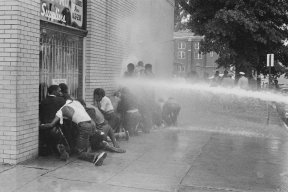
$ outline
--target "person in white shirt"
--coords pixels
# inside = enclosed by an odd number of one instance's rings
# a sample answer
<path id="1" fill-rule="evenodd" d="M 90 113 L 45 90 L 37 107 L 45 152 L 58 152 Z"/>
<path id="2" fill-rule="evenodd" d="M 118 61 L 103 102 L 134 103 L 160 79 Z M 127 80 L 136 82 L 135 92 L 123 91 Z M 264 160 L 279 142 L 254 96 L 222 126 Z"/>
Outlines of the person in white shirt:
<path id="1" fill-rule="evenodd" d="M 56 114 L 54 120 L 53 118 L 52 122 L 40 125 L 41 128 L 53 128 L 60 120 L 60 124 L 63 124 L 63 120 L 64 118 L 69 119 L 74 122 L 77 126 L 79 131 L 79 134 L 77 138 L 76 151 L 79 155 L 79 159 L 86 160 L 94 163 L 94 165 L 98 166 L 102 165 L 104 159 L 106 158 L 107 154 L 104 152 L 97 154 L 90 153 L 90 142 L 89 140 L 92 135 L 96 133 L 96 129 L 90 118 L 89 114 L 87 113 L 85 109 L 79 101 L 75 100 L 67 100 L 64 106 L 59 109 Z"/>
<path id="2" fill-rule="evenodd" d="M 111 101 L 105 94 L 105 93 L 104 89 L 100 88 L 96 88 L 94 91 L 94 106 L 98 107 L 103 114 L 105 118 L 114 131 L 115 132 L 119 132 L 120 130 L 120 118 L 115 114 L 113 106 Z"/>
<path id="3" fill-rule="evenodd" d="M 245 73 L 243 72 L 239 72 L 240 77 L 238 81 L 238 87 L 242 89 L 247 89 L 245 90 L 249 89 L 249 85 L 248 78 L 245 77 Z"/>

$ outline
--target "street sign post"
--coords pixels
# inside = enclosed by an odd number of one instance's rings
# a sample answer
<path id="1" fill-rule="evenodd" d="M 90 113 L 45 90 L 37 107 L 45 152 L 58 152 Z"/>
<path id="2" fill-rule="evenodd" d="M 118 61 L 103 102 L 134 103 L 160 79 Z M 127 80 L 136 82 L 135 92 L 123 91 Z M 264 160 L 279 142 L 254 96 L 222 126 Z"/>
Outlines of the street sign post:
<path id="1" fill-rule="evenodd" d="M 272 88 L 271 87 L 271 67 L 274 67 L 274 54 L 267 54 L 267 66 L 269 70 L 269 74 L 268 85 L 268 89 Z M 267 124 L 269 124 L 270 114 L 270 107 L 268 101 L 267 103 Z"/>
<path id="2" fill-rule="evenodd" d="M 274 54 L 267 54 L 267 67 L 273 67 L 274 65 Z"/>
<path id="3" fill-rule="evenodd" d="M 272 87 L 271 86 L 271 67 L 274 67 L 274 54 L 267 54 L 267 66 L 269 70 L 269 75 L 268 88 Z"/>

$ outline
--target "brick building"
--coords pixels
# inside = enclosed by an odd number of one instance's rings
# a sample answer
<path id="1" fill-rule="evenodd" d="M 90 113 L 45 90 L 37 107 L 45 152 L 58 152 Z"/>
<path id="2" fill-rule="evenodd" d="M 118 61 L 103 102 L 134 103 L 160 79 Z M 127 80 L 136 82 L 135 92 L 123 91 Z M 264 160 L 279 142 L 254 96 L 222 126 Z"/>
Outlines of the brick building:
<path id="1" fill-rule="evenodd" d="M 171 75 L 173 63 L 173 18 L 174 4 L 173 0 L 61 0 L 0 0 L 1 4 L 0 9 L 0 87 L 1 94 L 0 105 L 0 163 L 15 164 L 37 156 L 38 148 L 39 99 L 45 97 L 47 85 L 63 82 L 68 84 L 71 94 L 76 97 L 82 97 L 88 102 L 92 102 L 92 93 L 95 88 L 103 87 L 110 95 L 116 86 L 115 78 L 120 76 L 123 71 L 123 66 L 132 61 L 142 60 L 146 63 L 152 63 L 156 74 L 163 76 Z"/>
<path id="2" fill-rule="evenodd" d="M 200 36 L 195 36 L 193 33 L 185 31 L 180 31 L 178 32 L 174 32 L 174 73 L 179 76 L 185 76 L 192 71 L 196 72 L 200 78 L 204 77 L 205 75 L 212 76 L 215 72 L 217 65 L 215 62 L 218 57 L 216 53 L 212 52 L 207 54 L 203 54 L 199 52 L 200 46 L 200 41 L 204 38 Z"/>

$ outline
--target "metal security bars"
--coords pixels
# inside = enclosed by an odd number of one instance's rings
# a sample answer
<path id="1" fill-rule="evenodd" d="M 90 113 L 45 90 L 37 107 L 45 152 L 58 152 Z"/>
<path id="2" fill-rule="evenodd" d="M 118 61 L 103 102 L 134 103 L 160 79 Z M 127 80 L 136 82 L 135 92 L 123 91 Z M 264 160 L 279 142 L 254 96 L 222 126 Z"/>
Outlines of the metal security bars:
<path id="1" fill-rule="evenodd" d="M 83 53 L 83 38 L 64 32 L 55 30 L 51 30 L 46 28 L 41 28 L 40 45 L 40 60 L 39 64 L 40 70 L 40 93 L 39 97 L 40 101 L 46 97 L 47 87 L 52 84 L 57 84 L 63 82 L 67 84 L 69 88 L 70 95 L 77 98 L 81 92 L 82 71 Z"/>

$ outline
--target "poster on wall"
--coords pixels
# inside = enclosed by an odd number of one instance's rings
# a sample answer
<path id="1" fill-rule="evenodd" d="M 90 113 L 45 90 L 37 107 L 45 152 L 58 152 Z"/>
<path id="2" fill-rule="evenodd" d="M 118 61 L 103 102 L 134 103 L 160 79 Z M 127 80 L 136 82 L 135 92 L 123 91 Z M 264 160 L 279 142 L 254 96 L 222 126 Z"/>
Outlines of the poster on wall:
<path id="1" fill-rule="evenodd" d="M 82 28 L 83 26 L 83 0 L 41 0 L 41 4 L 40 10 L 41 20 L 44 20 L 58 23 L 78 28 Z"/>

